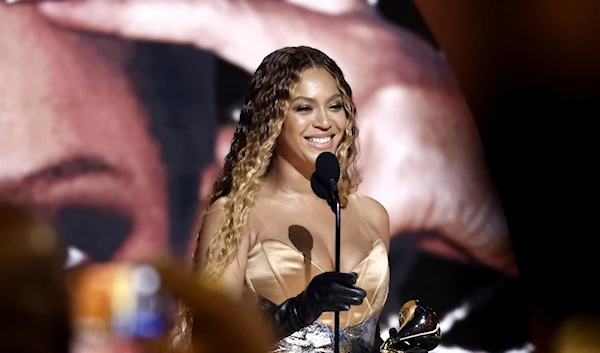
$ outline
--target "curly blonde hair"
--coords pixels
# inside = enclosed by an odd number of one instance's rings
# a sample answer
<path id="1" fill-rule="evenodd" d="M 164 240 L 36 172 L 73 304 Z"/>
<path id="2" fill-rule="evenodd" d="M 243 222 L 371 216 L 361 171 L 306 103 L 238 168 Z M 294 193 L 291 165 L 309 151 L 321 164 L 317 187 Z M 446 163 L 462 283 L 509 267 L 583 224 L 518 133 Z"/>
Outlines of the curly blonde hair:
<path id="1" fill-rule="evenodd" d="M 282 129 L 285 113 L 289 108 L 291 91 L 298 83 L 303 72 L 310 68 L 321 68 L 326 70 L 333 76 L 342 97 L 343 105 L 348 121 L 344 136 L 336 152 L 341 168 L 341 176 L 339 181 L 340 201 L 342 208 L 347 205 L 349 195 L 356 190 L 360 180 L 356 168 L 356 161 L 358 153 L 356 115 L 356 108 L 352 98 L 352 91 L 338 65 L 324 53 L 316 49 L 304 46 L 282 48 L 266 56 L 252 77 L 229 152 L 225 159 L 224 167 L 216 180 L 209 201 L 209 206 L 222 197 L 226 197 L 223 218 L 209 245 L 204 273 L 208 279 L 215 280 L 219 278 L 227 266 L 234 260 L 241 239 L 245 233 L 250 212 L 262 178 L 269 170 L 277 139 Z M 194 267 L 197 267 L 198 258 L 200 229 L 193 258 Z"/>

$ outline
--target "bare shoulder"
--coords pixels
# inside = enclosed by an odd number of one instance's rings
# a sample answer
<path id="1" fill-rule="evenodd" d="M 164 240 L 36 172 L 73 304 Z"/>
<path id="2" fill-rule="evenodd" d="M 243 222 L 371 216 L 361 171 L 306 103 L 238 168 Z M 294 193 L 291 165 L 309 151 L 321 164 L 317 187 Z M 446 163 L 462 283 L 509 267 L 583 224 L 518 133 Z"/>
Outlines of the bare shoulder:
<path id="1" fill-rule="evenodd" d="M 221 197 L 210 205 L 205 211 L 202 217 L 202 222 L 197 246 L 198 258 L 199 263 L 203 268 L 206 257 L 206 254 L 210 244 L 211 240 L 218 230 L 222 219 L 224 215 L 224 208 L 226 201 L 226 197 Z"/>
<path id="2" fill-rule="evenodd" d="M 211 204 L 204 213 L 202 228 L 199 237 L 197 260 L 198 265 L 202 268 L 206 266 L 208 252 L 212 242 L 221 227 L 223 220 L 227 215 L 227 203 L 228 199 L 225 197 L 221 197 Z M 237 248 L 233 259 L 227 264 L 225 269 L 219 280 L 225 292 L 233 296 L 234 298 L 241 299 L 243 291 L 247 263 L 248 243 L 248 237 L 242 236 L 239 242 L 236 246 Z M 218 246 L 223 247 L 227 245 L 219 242 Z M 219 261 L 219 256 L 213 260 Z"/>
<path id="3" fill-rule="evenodd" d="M 368 196 L 355 194 L 352 197 L 355 201 L 356 208 L 377 232 L 380 238 L 385 242 L 387 247 L 389 248 L 390 234 L 390 225 L 389 214 L 383 205 L 376 200 Z"/>
<path id="4" fill-rule="evenodd" d="M 221 223 L 225 215 L 225 207 L 228 200 L 225 196 L 218 199 L 207 208 L 204 214 L 201 234 L 200 235 L 200 240 L 202 244 L 202 247 L 208 249 L 210 241 L 218 231 L 221 225 Z M 249 241 L 251 237 L 243 236 L 240 249 L 245 249 L 250 242 Z"/>
<path id="5" fill-rule="evenodd" d="M 224 208 L 227 201 L 227 197 L 221 197 L 218 199 L 209 206 L 205 212 L 204 217 L 204 224 L 208 221 L 219 221 L 222 217 L 224 212 Z"/>

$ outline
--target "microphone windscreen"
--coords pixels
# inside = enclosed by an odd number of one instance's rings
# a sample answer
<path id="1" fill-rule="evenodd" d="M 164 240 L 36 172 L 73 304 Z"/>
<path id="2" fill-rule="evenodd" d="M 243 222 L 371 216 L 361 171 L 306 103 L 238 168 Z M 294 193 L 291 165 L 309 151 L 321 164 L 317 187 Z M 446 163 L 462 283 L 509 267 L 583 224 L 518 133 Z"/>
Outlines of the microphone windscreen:
<path id="1" fill-rule="evenodd" d="M 337 183 L 340 177 L 340 166 L 338 161 L 336 157 L 333 153 L 329 152 L 323 152 L 317 157 L 316 164 L 316 175 L 322 182 L 326 184 L 330 179 L 334 179 Z"/>

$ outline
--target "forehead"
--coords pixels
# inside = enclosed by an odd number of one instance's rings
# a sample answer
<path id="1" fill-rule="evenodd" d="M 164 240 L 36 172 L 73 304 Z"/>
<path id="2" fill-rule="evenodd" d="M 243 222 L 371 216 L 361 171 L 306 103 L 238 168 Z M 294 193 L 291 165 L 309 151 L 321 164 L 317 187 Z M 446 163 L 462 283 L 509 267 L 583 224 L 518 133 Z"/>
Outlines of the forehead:
<path id="1" fill-rule="evenodd" d="M 336 81 L 332 74 L 325 69 L 321 68 L 309 68 L 302 72 L 296 85 L 291 91 L 292 97 L 301 96 L 316 98 L 323 96 L 329 97 L 338 93 L 339 91 Z"/>

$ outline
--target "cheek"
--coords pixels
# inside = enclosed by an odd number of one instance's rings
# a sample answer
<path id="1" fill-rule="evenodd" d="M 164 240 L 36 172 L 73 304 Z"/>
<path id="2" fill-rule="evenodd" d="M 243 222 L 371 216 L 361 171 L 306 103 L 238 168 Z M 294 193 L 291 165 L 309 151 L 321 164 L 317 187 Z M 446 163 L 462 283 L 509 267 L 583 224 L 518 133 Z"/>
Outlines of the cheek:
<path id="1" fill-rule="evenodd" d="M 281 131 L 278 137 L 277 138 L 276 145 L 276 149 L 280 151 L 286 150 L 290 148 L 291 139 L 293 135 L 293 127 L 289 125 L 289 121 L 290 120 L 286 119 L 283 124 Z"/>
<path id="2" fill-rule="evenodd" d="M 341 132 L 345 132 L 350 122 L 345 112 L 342 112 L 335 116 L 335 123 L 338 128 Z"/>
<path id="3" fill-rule="evenodd" d="M 281 132 L 281 134 L 278 139 L 281 144 L 282 145 L 287 149 L 296 149 L 296 148 L 298 144 L 298 135 L 294 130 L 290 129 L 286 129 Z"/>
<path id="4" fill-rule="evenodd" d="M 338 148 L 348 136 L 348 127 L 350 123 L 350 120 L 345 116 L 347 115 L 343 114 L 337 123 L 336 123 L 340 132 L 341 132 L 341 136 L 337 145 Z"/>
<path id="5" fill-rule="evenodd" d="M 301 114 L 288 113 L 283 123 L 281 135 L 289 136 L 289 138 L 298 138 L 307 130 L 310 125 L 310 121 L 308 117 L 300 115 Z"/>

